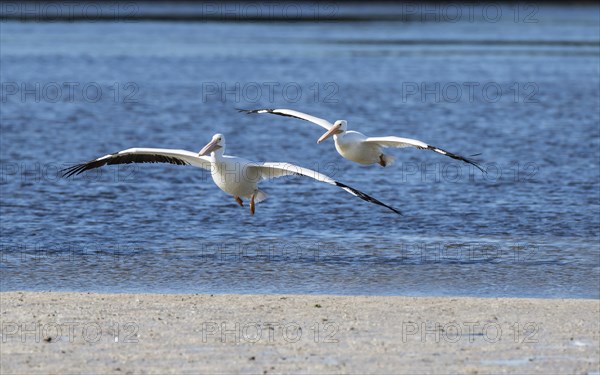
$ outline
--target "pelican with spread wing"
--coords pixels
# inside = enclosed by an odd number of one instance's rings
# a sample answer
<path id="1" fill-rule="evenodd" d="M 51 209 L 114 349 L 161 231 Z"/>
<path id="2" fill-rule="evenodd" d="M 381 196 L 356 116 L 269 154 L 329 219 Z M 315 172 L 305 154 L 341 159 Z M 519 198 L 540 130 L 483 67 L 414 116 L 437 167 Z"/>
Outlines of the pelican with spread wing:
<path id="1" fill-rule="evenodd" d="M 392 147 L 397 148 L 412 147 L 420 149 L 428 150 L 471 164 L 483 172 L 485 172 L 481 166 L 475 161 L 428 144 L 418 140 L 393 136 L 377 137 L 368 137 L 361 133 L 356 131 L 348 130 L 347 124 L 347 120 L 338 120 L 333 123 L 323 119 L 297 111 L 288 109 L 265 109 L 247 110 L 239 109 L 239 111 L 247 114 L 266 113 L 282 116 L 298 118 L 318 125 L 327 130 L 316 142 L 319 143 L 333 136 L 336 149 L 341 156 L 347 159 L 361 164 L 368 165 L 377 163 L 384 167 L 391 165 L 394 161 L 394 157 L 383 152 L 382 148 Z"/>
<path id="2" fill-rule="evenodd" d="M 179 165 L 189 165 L 211 171 L 211 175 L 214 182 L 221 190 L 233 196 L 239 205 L 243 206 L 242 198 L 250 199 L 250 213 L 255 214 L 255 204 L 265 200 L 267 195 L 257 187 L 260 181 L 279 177 L 295 175 L 304 176 L 339 187 L 352 195 L 367 201 L 387 208 L 400 215 L 399 211 L 360 191 L 315 171 L 287 163 L 275 162 L 256 163 L 239 157 L 224 155 L 225 147 L 225 137 L 221 134 L 215 134 L 209 143 L 197 153 L 181 150 L 150 148 L 133 148 L 104 156 L 63 170 L 63 177 L 68 177 L 82 173 L 88 170 L 101 167 L 105 165 L 137 163 L 169 163 Z"/>

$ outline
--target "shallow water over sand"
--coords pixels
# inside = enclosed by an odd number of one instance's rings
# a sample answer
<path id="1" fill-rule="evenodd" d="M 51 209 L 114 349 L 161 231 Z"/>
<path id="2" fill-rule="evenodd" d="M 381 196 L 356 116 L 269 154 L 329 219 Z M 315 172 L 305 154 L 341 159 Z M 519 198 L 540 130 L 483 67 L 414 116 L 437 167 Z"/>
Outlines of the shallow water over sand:
<path id="1" fill-rule="evenodd" d="M 149 22 L 1 23 L 2 61 L 1 168 L 2 290 L 67 290 L 129 292 L 240 293 L 286 293 L 578 297 L 599 298 L 599 92 L 598 8 L 546 8 L 537 13 L 538 23 L 502 22 L 313 22 L 291 23 Z M 214 186 L 207 172 L 170 165 L 142 165 L 106 168 L 71 180 L 57 179 L 56 169 L 130 147 L 159 147 L 198 150 L 218 131 L 227 135 L 227 153 L 259 161 L 285 161 L 316 169 L 403 210 L 401 217 L 351 197 L 335 187 L 297 178 L 267 182 L 262 187 L 271 197 L 259 205 L 254 217 Z M 330 141 L 316 146 L 321 129 L 291 118 L 240 115 L 234 108 L 289 107 L 330 119 L 346 118 L 350 127 L 368 134 L 413 137 L 464 155 L 479 153 L 488 175 L 429 151 L 391 150 L 398 160 L 392 168 L 362 167 L 340 158 Z"/>

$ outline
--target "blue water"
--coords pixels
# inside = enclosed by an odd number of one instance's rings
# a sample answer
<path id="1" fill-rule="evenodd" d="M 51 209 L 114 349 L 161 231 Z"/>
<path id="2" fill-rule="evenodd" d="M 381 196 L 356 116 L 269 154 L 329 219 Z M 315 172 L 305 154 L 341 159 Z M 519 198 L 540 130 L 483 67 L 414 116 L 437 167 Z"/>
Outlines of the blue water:
<path id="1" fill-rule="evenodd" d="M 330 294 L 510 296 L 600 298 L 600 24 L 598 7 L 540 7 L 533 23 L 515 22 L 509 13 L 498 22 L 275 22 L 0 22 L 2 100 L 1 105 L 1 289 L 118 292 L 214 293 L 307 293 Z M 218 131 L 227 136 L 227 153 L 258 161 L 285 161 L 316 169 L 404 211 L 403 217 L 355 198 L 334 187 L 299 178 L 278 179 L 263 184 L 270 198 L 259 205 L 254 216 L 217 188 L 205 171 L 173 165 L 144 165 L 109 167 L 69 180 L 58 178 L 57 169 L 130 147 L 159 147 L 198 150 Z M 321 129 L 296 119 L 238 114 L 235 108 L 291 107 L 332 120 L 347 119 L 349 127 L 371 135 L 395 135 L 416 138 L 457 153 L 476 154 L 488 175 L 431 152 L 409 149 L 392 151 L 398 162 L 389 168 L 359 166 L 339 157 L 330 141 L 316 145 Z"/>

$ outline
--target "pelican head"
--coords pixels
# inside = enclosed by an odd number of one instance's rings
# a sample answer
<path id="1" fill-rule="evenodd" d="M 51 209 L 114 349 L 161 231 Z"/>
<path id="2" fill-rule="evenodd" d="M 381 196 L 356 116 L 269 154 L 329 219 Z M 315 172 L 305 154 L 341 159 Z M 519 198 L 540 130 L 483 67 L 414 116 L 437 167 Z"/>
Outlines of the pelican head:
<path id="1" fill-rule="evenodd" d="M 198 156 L 202 156 L 213 152 L 222 149 L 221 153 L 224 152 L 225 144 L 225 139 L 224 135 L 217 133 L 212 138 L 210 142 L 200 150 Z"/>
<path id="2" fill-rule="evenodd" d="M 347 121 L 345 120 L 337 120 L 332 127 L 317 140 L 317 143 L 320 143 L 330 137 L 334 135 L 336 135 L 344 133 L 347 129 Z"/>

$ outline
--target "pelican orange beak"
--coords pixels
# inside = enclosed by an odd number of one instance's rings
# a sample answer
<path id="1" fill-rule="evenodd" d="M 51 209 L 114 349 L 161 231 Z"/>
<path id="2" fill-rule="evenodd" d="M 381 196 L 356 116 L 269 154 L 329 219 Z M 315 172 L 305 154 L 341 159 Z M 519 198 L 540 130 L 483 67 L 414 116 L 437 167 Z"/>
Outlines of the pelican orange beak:
<path id="1" fill-rule="evenodd" d="M 217 139 L 213 139 L 205 146 L 199 151 L 198 156 L 203 156 L 212 152 L 222 147 L 219 144 L 218 146 L 218 141 Z"/>
<path id="2" fill-rule="evenodd" d="M 339 133 L 340 131 L 341 124 L 338 124 L 333 126 L 317 140 L 317 144 L 318 144 L 335 134 Z"/>

